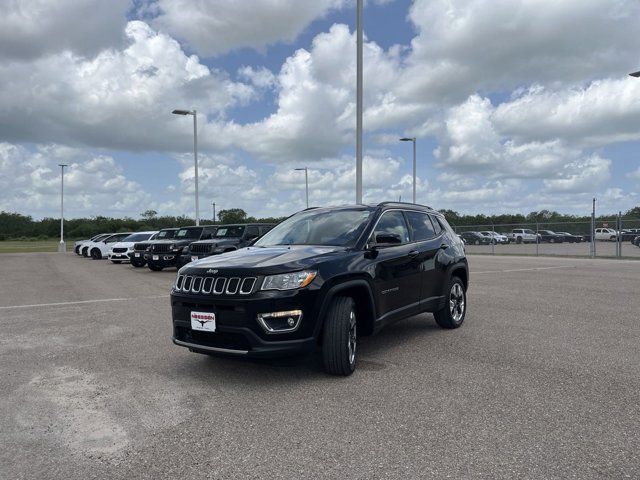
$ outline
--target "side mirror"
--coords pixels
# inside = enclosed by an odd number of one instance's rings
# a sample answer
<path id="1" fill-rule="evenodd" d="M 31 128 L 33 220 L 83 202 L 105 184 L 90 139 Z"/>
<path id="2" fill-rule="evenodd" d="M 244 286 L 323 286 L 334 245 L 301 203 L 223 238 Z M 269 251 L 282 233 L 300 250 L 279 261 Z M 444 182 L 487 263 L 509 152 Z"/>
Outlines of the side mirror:
<path id="1" fill-rule="evenodd" d="M 378 233 L 375 237 L 375 242 L 374 247 L 386 247 L 391 246 L 398 245 L 402 243 L 402 239 L 400 235 L 392 233 Z"/>

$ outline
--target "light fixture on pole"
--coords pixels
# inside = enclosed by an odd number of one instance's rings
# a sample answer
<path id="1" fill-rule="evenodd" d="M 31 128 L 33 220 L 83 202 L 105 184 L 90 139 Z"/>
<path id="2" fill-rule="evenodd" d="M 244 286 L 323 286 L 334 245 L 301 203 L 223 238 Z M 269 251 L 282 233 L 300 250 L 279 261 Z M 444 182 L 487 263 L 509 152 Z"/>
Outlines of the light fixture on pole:
<path id="1" fill-rule="evenodd" d="M 302 168 L 296 168 L 293 170 L 300 171 L 304 171 L 305 173 L 306 195 L 306 208 L 309 208 L 309 193 L 308 174 L 308 170 L 307 166 Z"/>
<path id="2" fill-rule="evenodd" d="M 362 180 L 363 158 L 363 0 L 357 0 L 356 24 L 357 36 L 357 64 L 356 87 L 356 204 L 362 204 L 363 188 Z"/>
<path id="3" fill-rule="evenodd" d="M 415 205 L 416 201 L 416 146 L 416 137 L 405 137 L 399 139 L 404 142 L 409 141 L 413 142 L 413 202 Z"/>
<path id="4" fill-rule="evenodd" d="M 640 78 L 640 71 L 635 71 L 637 72 L 630 73 L 629 75 L 636 78 Z"/>
<path id="5" fill-rule="evenodd" d="M 172 111 L 173 114 L 180 115 L 192 115 L 194 122 L 193 121 L 194 129 L 194 154 L 195 176 L 195 222 L 197 226 L 200 224 L 199 209 L 199 200 L 198 177 L 198 165 L 197 142 L 197 113 L 195 109 L 191 111 L 177 109 Z"/>
<path id="6" fill-rule="evenodd" d="M 65 253 L 66 251 L 66 245 L 64 241 L 64 168 L 68 166 L 68 164 L 58 164 L 61 168 L 61 200 L 60 207 L 61 211 L 60 216 L 61 216 L 60 225 L 60 242 L 58 248 L 58 252 Z"/>

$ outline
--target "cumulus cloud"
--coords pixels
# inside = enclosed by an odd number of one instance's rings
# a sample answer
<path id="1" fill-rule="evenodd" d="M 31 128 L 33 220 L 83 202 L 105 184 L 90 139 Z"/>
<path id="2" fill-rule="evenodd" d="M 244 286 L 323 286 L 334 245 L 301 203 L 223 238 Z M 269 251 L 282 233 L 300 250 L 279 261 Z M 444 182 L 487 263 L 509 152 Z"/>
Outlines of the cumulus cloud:
<path id="1" fill-rule="evenodd" d="M 169 114 L 175 108 L 199 108 L 201 113 L 215 117 L 222 114 L 226 108 L 249 101 L 255 93 L 252 86 L 230 81 L 225 73 L 211 69 L 199 62 L 198 57 L 186 55 L 177 41 L 166 35 L 155 32 L 144 22 L 130 21 L 125 30 L 128 45 L 123 49 L 105 49 L 92 59 L 84 59 L 67 50 L 29 63 L 0 63 L 0 128 L 3 140 L 44 143 L 51 142 L 131 150 L 183 150 L 190 131 L 190 123 Z M 202 147 L 213 147 L 219 144 L 215 137 L 203 137 Z"/>
<path id="2" fill-rule="evenodd" d="M 186 42 L 192 49 L 204 56 L 212 56 L 245 47 L 263 49 L 267 46 L 280 42 L 291 42 L 314 20 L 325 15 L 328 11 L 342 6 L 345 0 L 257 0 L 237 2 L 231 2 L 227 0 L 204 0 L 197 2 L 186 0 L 158 0 L 150 7 L 146 7 L 147 11 L 157 15 L 152 20 L 155 26 Z"/>
<path id="3" fill-rule="evenodd" d="M 90 56 L 96 54 L 105 48 L 119 46 L 124 39 L 123 30 L 126 20 L 126 13 L 130 6 L 131 0 L 58 0 L 54 1 L 40 0 L 3 0 L 0 18 L 0 57 L 6 60 L 27 60 L 66 50 L 85 56 Z"/>
<path id="4" fill-rule="evenodd" d="M 539 140 L 543 141 L 552 138 L 562 138 L 572 143 L 590 146 L 598 146 L 616 142 L 640 139 L 640 131 L 637 127 L 640 123 L 640 80 L 627 77 L 620 79 L 607 79 L 595 81 L 584 87 L 574 87 L 555 90 L 538 86 L 532 87 L 499 106 L 494 115 L 495 126 L 504 134 L 511 136 L 521 141 Z"/>
<path id="5" fill-rule="evenodd" d="M 561 2 L 554 0 L 416 0 L 411 7 L 409 17 L 419 32 L 412 42 L 406 70 L 402 76 L 403 93 L 408 99 L 417 97 L 443 99 L 458 102 L 477 91 L 509 91 L 522 85 L 539 84 L 547 85 L 570 84 L 614 75 L 621 76 L 627 73 L 630 58 L 636 58 L 640 45 L 640 38 L 636 34 L 640 5 L 635 0 L 565 0 Z"/>
<path id="6" fill-rule="evenodd" d="M 151 196 L 136 182 L 126 179 L 122 167 L 110 156 L 93 154 L 83 150 L 54 145 L 39 146 L 35 151 L 18 145 L 2 142 L 0 146 L 0 191 L 4 192 L 0 198 L 0 211 L 27 211 L 43 216 L 57 216 L 60 194 L 60 170 L 57 163 L 66 163 L 70 166 L 65 171 L 65 203 L 68 216 L 95 215 L 137 215 L 145 205 L 151 203 Z"/>

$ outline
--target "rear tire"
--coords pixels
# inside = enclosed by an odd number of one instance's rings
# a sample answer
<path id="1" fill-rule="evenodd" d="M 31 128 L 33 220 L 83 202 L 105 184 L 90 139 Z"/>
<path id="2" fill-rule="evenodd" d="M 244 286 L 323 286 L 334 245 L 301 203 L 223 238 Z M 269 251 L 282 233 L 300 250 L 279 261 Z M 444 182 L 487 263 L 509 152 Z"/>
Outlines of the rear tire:
<path id="1" fill-rule="evenodd" d="M 155 265 L 149 264 L 148 263 L 148 268 L 153 271 L 161 271 L 164 269 L 162 268 L 164 267 Z"/>
<path id="2" fill-rule="evenodd" d="M 350 297 L 335 297 L 332 301 L 324 321 L 322 350 L 324 367 L 326 372 L 333 375 L 346 376 L 351 375 L 356 368 L 357 358 L 356 350 L 357 346 L 357 326 L 354 300 Z"/>
<path id="3" fill-rule="evenodd" d="M 442 328 L 447 329 L 454 329 L 459 327 L 463 324 L 466 314 L 466 292 L 464 284 L 460 278 L 453 276 L 450 281 L 447 290 L 446 303 L 444 308 L 433 313 L 437 324 Z"/>

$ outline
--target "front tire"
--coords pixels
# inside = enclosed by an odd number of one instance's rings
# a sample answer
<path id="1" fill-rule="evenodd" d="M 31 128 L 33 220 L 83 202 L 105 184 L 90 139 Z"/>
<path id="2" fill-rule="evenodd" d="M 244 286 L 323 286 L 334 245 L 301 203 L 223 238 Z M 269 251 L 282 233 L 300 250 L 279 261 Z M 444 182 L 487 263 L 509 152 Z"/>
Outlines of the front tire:
<path id="1" fill-rule="evenodd" d="M 91 255 L 92 259 L 97 260 L 102 259 L 102 255 L 99 249 L 95 248 L 91 250 Z"/>
<path id="2" fill-rule="evenodd" d="M 155 265 L 149 263 L 148 266 L 149 269 L 153 271 L 162 271 L 164 267 Z"/>
<path id="3" fill-rule="evenodd" d="M 131 265 L 136 268 L 141 268 L 145 266 L 146 262 L 144 261 L 135 260 L 131 260 Z"/>
<path id="4" fill-rule="evenodd" d="M 355 371 L 357 360 L 357 326 L 354 300 L 350 297 L 335 297 L 330 305 L 324 322 L 322 350 L 324 367 L 326 372 L 333 375 L 346 376 L 350 375 Z"/>
<path id="5" fill-rule="evenodd" d="M 464 284 L 460 278 L 453 276 L 449 283 L 448 294 L 446 298 L 446 304 L 444 308 L 434 313 L 434 317 L 437 323 L 441 328 L 450 329 L 454 329 L 459 327 L 463 324 L 466 314 L 466 293 Z"/>
<path id="6" fill-rule="evenodd" d="M 111 259 L 112 263 L 116 264 L 120 264 L 123 262 L 119 260 L 112 260 Z"/>

